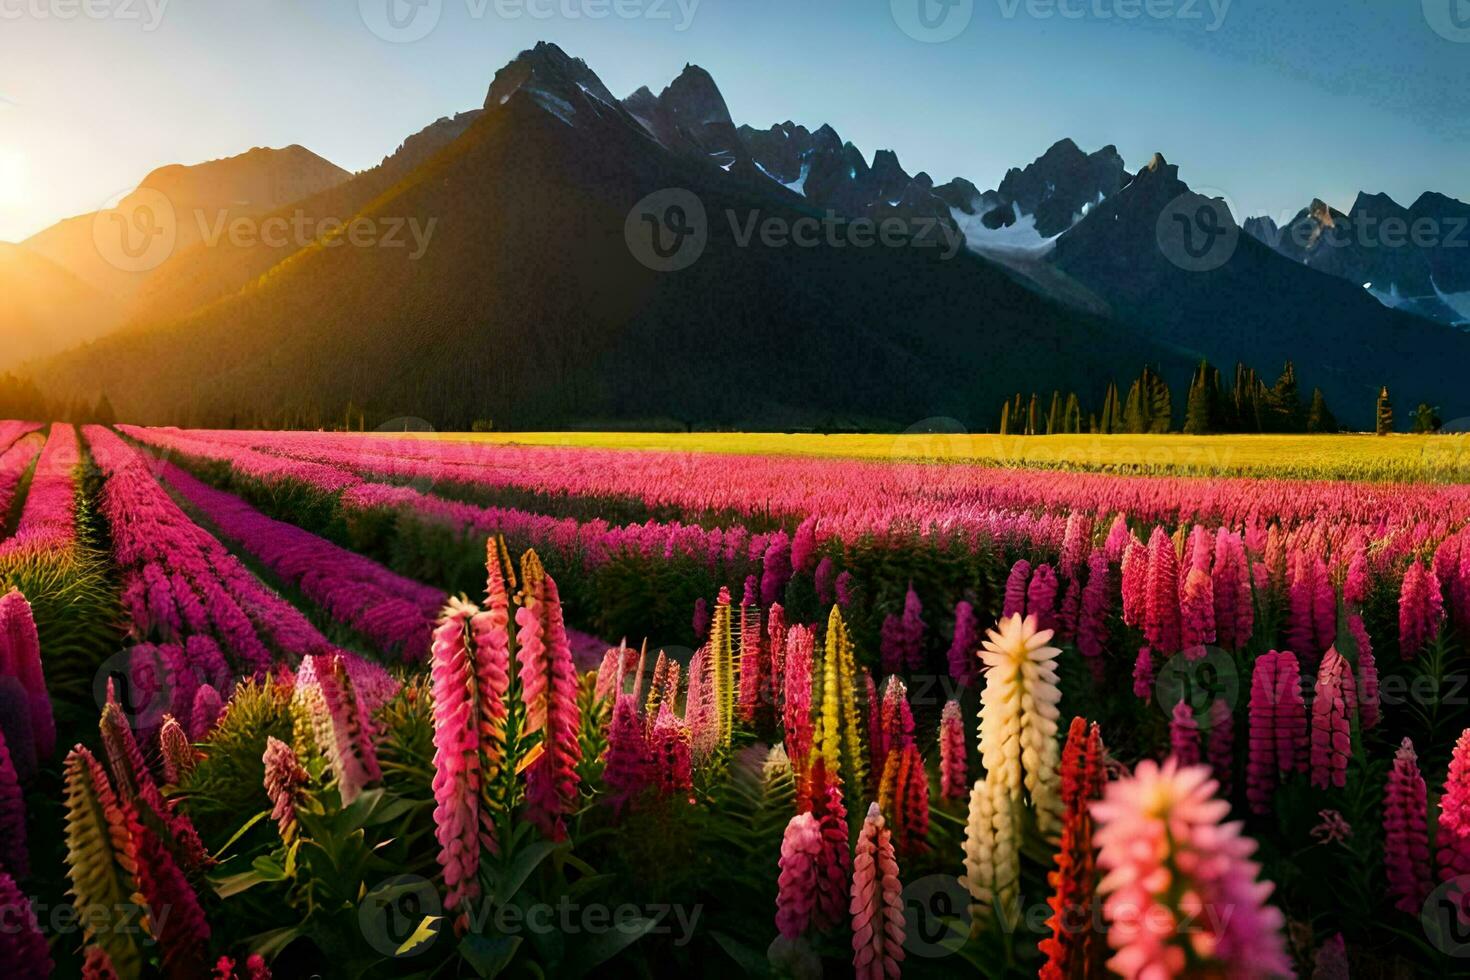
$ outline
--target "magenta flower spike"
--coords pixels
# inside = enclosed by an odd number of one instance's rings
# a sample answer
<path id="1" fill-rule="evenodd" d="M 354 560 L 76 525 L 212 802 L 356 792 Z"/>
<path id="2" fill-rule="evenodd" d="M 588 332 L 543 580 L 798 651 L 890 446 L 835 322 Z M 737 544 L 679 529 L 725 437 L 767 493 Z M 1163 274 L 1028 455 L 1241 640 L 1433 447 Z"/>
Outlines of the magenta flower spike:
<path id="1" fill-rule="evenodd" d="M 1149 541 L 1144 613 L 1144 631 L 1151 647 L 1166 656 L 1181 650 L 1178 564 L 1172 540 L 1162 528 L 1156 526 Z"/>
<path id="2" fill-rule="evenodd" d="M 55 750 L 56 734 L 51 702 L 46 686 L 42 666 L 40 641 L 30 605 L 17 589 L 13 588 L 0 598 L 0 676 L 16 677 L 27 694 L 33 742 L 38 759 L 49 759 Z"/>
<path id="3" fill-rule="evenodd" d="M 1384 859 L 1390 894 L 1398 910 L 1414 915 L 1420 914 L 1432 886 L 1427 810 L 1427 788 L 1419 768 L 1412 741 L 1405 737 L 1397 751 L 1386 785 L 1384 797 L 1384 822 L 1385 830 Z"/>
<path id="4" fill-rule="evenodd" d="M 1319 669 L 1312 705 L 1311 762 L 1312 785 L 1320 789 L 1330 786 L 1341 788 L 1345 785 L 1347 764 L 1351 753 L 1351 713 L 1356 701 L 1355 684 L 1351 668 L 1333 646 L 1328 648 Z"/>
<path id="5" fill-rule="evenodd" d="M 777 931 L 787 940 L 796 940 L 809 928 L 816 908 L 823 842 L 820 823 L 810 812 L 803 812 L 790 819 L 783 835 L 779 863 L 776 921 Z"/>

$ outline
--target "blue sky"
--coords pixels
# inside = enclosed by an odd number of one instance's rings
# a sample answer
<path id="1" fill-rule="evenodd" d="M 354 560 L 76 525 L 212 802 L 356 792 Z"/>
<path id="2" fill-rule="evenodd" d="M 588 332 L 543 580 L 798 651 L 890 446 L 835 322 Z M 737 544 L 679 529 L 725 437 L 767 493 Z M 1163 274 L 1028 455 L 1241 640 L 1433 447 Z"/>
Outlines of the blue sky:
<path id="1" fill-rule="evenodd" d="M 1193 186 L 1225 195 L 1240 214 L 1294 212 L 1316 195 L 1345 210 L 1358 189 L 1387 192 L 1406 205 L 1426 188 L 1470 200 L 1470 0 L 1289 0 L 1064 0 L 959 0 L 939 29 L 964 28 L 949 41 L 923 44 L 899 28 L 921 1 L 866 0 L 681 0 L 605 0 L 419 0 L 440 6 L 435 29 L 414 43 L 388 43 L 365 26 L 390 0 L 87 0 L 102 17 L 61 18 L 73 0 L 0 0 L 0 241 L 22 238 L 61 217 L 94 209 L 134 185 L 154 166 L 232 155 L 256 145 L 302 144 L 350 170 L 368 168 L 436 117 L 480 105 L 494 69 L 541 38 L 584 58 L 619 96 L 645 83 L 657 91 L 691 61 L 713 73 L 737 121 L 763 126 L 789 118 L 813 126 L 827 121 L 866 152 L 892 147 L 910 172 L 925 169 L 939 181 L 962 175 L 986 189 L 1066 135 L 1088 150 L 1113 142 L 1133 169 L 1161 150 Z"/>

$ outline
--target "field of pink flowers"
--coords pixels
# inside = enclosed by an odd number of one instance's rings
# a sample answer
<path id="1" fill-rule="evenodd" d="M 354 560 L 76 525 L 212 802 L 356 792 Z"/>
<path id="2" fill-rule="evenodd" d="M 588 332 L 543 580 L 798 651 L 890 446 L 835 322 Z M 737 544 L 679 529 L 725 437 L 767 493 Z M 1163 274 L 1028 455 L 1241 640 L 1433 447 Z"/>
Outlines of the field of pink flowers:
<path id="1" fill-rule="evenodd" d="M 1126 476 L 917 463 L 507 446 L 375 435 L 0 425 L 0 948 L 15 976 L 646 976 L 681 970 L 716 976 L 1375 977 L 1464 972 L 1470 936 L 1470 491 L 1465 486 Z"/>

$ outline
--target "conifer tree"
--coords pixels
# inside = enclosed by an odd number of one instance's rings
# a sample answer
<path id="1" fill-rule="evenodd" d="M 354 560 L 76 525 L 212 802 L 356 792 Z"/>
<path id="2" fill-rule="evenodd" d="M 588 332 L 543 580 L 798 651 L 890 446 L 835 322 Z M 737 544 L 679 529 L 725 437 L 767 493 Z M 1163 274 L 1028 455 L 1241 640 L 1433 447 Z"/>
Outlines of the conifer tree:
<path id="1" fill-rule="evenodd" d="M 1123 412 L 1123 424 L 1120 431 L 1128 433 L 1140 433 L 1145 432 L 1147 428 L 1141 391 L 1141 384 L 1140 380 L 1135 380 L 1130 386 Z"/>
<path id="2" fill-rule="evenodd" d="M 1104 434 L 1111 434 L 1116 431 L 1114 424 L 1114 418 L 1118 413 L 1117 401 L 1118 397 L 1116 384 L 1110 381 L 1106 390 L 1101 412 L 1096 420 L 1094 431 Z"/>
<path id="3" fill-rule="evenodd" d="M 1187 398 L 1185 419 L 1183 431 L 1187 434 L 1198 435 L 1207 434 L 1213 431 L 1211 423 L 1211 398 L 1207 379 L 1210 369 L 1206 362 L 1201 361 L 1192 378 Z"/>
<path id="4" fill-rule="evenodd" d="M 1320 388 L 1314 388 L 1307 423 L 1307 432 L 1328 434 L 1339 432 L 1339 427 L 1337 421 L 1326 404 L 1325 397 Z"/>
<path id="5" fill-rule="evenodd" d="M 1054 389 L 1051 399 L 1046 421 L 1046 435 L 1059 434 L 1063 431 L 1062 404 L 1060 393 Z"/>
<path id="6" fill-rule="evenodd" d="M 1376 409 L 1376 423 L 1375 430 L 1377 435 L 1387 435 L 1393 431 L 1393 409 L 1388 387 L 1383 386 L 1378 397 Z"/>
<path id="7" fill-rule="evenodd" d="M 1009 400 L 1003 403 L 1000 417 L 999 432 L 1002 435 L 1009 435 L 1010 417 L 1010 404 Z"/>

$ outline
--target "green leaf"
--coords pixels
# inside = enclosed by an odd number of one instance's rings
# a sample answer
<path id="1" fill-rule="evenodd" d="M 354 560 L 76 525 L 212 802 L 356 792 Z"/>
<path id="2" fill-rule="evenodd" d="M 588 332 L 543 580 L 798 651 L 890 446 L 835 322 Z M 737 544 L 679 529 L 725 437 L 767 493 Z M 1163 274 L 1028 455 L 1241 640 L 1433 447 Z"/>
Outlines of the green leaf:
<path id="1" fill-rule="evenodd" d="M 268 880 L 276 880 L 263 877 L 256 871 L 251 870 L 216 879 L 209 879 L 211 885 L 219 897 L 225 899 L 232 897 Z"/>
<path id="2" fill-rule="evenodd" d="M 461 942 L 459 948 L 460 955 L 476 972 L 481 978 L 493 978 L 506 968 L 512 961 L 522 942 L 521 936 L 502 936 L 491 938 L 469 934 Z"/>
<path id="3" fill-rule="evenodd" d="M 442 920 L 443 916 L 425 916 L 413 932 L 397 949 L 394 954 L 395 957 L 402 957 L 410 954 L 420 946 L 431 942 L 437 938 L 438 930 L 435 926 Z"/>
<path id="4" fill-rule="evenodd" d="M 262 855 L 254 859 L 252 867 L 256 873 L 260 875 L 262 881 L 281 881 L 286 879 L 287 875 L 283 866 L 270 856 Z"/>
<path id="5" fill-rule="evenodd" d="M 304 927 L 297 925 L 268 931 L 249 938 L 242 945 L 270 960 L 293 941 L 304 934 Z"/>
<path id="6" fill-rule="evenodd" d="M 714 931 L 710 934 L 717 943 L 735 962 L 747 976 L 770 976 L 770 967 L 766 956 L 722 932 Z"/>
<path id="7" fill-rule="evenodd" d="M 557 972 L 561 976 L 574 977 L 584 975 L 609 960 L 647 934 L 657 923 L 656 919 L 639 917 L 625 922 L 600 934 L 588 936 L 585 941 L 576 942 L 572 953 Z"/>
<path id="8" fill-rule="evenodd" d="M 252 817 L 237 830 L 212 856 L 217 861 L 221 860 L 224 853 L 256 824 L 270 815 L 270 811 L 261 811 Z"/>
<path id="9" fill-rule="evenodd" d="M 560 843 L 545 841 L 538 841 L 517 852 L 504 874 L 496 879 L 492 899 L 497 904 L 509 904 L 536 868 L 549 856 L 567 845 Z"/>

